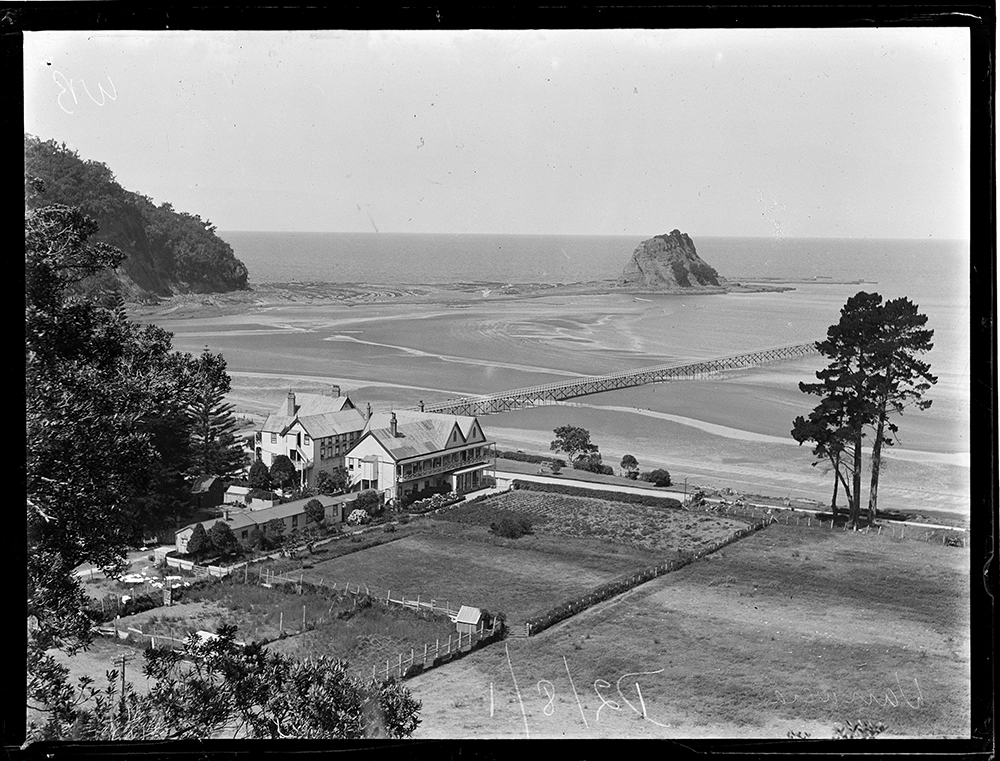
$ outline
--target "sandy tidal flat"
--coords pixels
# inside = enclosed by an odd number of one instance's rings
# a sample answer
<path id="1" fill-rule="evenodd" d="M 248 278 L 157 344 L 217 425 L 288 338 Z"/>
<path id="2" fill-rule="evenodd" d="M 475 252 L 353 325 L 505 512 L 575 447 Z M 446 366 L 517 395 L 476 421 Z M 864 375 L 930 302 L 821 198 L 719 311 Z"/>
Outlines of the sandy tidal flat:
<path id="1" fill-rule="evenodd" d="M 839 308 L 858 286 L 822 284 L 783 293 L 643 296 L 641 300 L 627 293 L 581 293 L 556 289 L 519 296 L 464 290 L 426 288 L 370 300 L 324 297 L 321 291 L 299 299 L 293 290 L 191 309 L 160 309 L 143 317 L 173 332 L 175 348 L 196 353 L 206 347 L 224 354 L 233 382 L 232 399 L 240 413 L 261 420 L 290 390 L 325 393 L 335 383 L 362 408 L 409 407 L 462 395 L 484 394 L 577 377 L 742 353 L 764 348 L 819 340 L 839 316 Z M 800 393 L 798 381 L 811 381 L 823 362 L 818 356 L 698 380 L 664 383 L 576 398 L 566 404 L 485 417 L 484 428 L 501 447 L 546 452 L 555 426 L 568 424 L 586 426 L 607 462 L 616 466 L 624 453 L 634 454 L 643 469 L 666 466 L 675 480 L 829 501 L 833 477 L 788 436 L 794 417 L 807 414 L 819 399 Z M 898 444 L 887 452 L 879 503 L 894 510 L 940 509 L 968 514 L 970 500 L 968 354 L 960 310 L 932 302 L 926 307 L 936 331 L 934 350 L 926 357 L 940 380 L 927 396 L 934 400 L 930 410 L 903 415 Z"/>

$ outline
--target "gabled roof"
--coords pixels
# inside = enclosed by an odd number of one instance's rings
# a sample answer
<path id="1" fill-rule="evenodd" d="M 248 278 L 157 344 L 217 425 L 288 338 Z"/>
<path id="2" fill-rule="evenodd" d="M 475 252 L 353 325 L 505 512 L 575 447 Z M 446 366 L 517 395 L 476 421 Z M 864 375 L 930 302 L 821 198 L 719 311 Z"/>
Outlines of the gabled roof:
<path id="1" fill-rule="evenodd" d="M 482 612 L 479 608 L 462 605 L 454 621 L 457 624 L 471 624 L 475 625 L 479 623 L 482 616 Z"/>
<path id="2" fill-rule="evenodd" d="M 202 476 L 195 480 L 191 490 L 192 494 L 204 493 L 210 491 L 216 481 L 222 481 L 217 476 Z"/>
<path id="3" fill-rule="evenodd" d="M 348 396 L 335 397 L 316 394 L 299 393 L 301 394 L 290 394 L 275 411 L 269 414 L 263 426 L 262 431 L 283 434 L 292 426 L 297 419 L 301 421 L 314 416 L 323 416 L 344 411 L 352 411 L 356 413 L 363 425 L 364 419 L 354 408 Z M 321 433 L 313 434 L 310 430 L 310 436 L 319 437 L 331 435 L 336 433 Z M 290 403 L 294 403 L 294 411 L 289 410 Z M 349 430 L 359 430 L 359 428 L 352 428 Z M 345 425 L 348 418 L 344 418 Z"/>
<path id="4" fill-rule="evenodd" d="M 189 524 L 178 530 L 177 534 L 192 528 L 199 522 L 209 531 L 219 521 L 226 523 L 235 531 L 255 525 L 262 525 L 273 519 L 279 518 L 283 519 L 295 515 L 304 513 L 306 504 L 314 498 L 326 507 L 344 502 L 352 501 L 357 498 L 357 493 L 349 493 L 342 495 L 332 496 L 322 495 L 298 500 L 258 510 L 250 510 L 230 509 L 228 521 L 222 516 L 203 521 Z"/>
<path id="5" fill-rule="evenodd" d="M 459 445 L 463 444 L 476 421 L 476 417 L 406 410 L 399 410 L 394 413 L 397 421 L 396 435 L 393 436 L 391 428 L 391 413 L 379 413 L 373 414 L 366 425 L 365 432 L 371 434 L 396 461 L 430 454 L 446 450 L 453 432 L 457 426 L 462 440 Z"/>
<path id="6" fill-rule="evenodd" d="M 304 430 L 314 439 L 343 434 L 362 431 L 366 424 L 363 414 L 356 409 L 352 408 L 334 412 L 323 413 L 304 416 L 300 414 L 298 419 Z"/>

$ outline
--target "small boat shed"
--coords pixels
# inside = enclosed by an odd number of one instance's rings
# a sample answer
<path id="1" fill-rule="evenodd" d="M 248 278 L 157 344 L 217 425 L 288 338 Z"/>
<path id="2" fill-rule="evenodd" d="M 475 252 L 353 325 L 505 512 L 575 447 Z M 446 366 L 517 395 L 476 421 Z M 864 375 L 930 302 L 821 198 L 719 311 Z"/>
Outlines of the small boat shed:
<path id="1" fill-rule="evenodd" d="M 457 615 L 454 620 L 457 631 L 461 634 L 466 634 L 478 630 L 483 621 L 484 615 L 480 608 L 462 605 Z"/>

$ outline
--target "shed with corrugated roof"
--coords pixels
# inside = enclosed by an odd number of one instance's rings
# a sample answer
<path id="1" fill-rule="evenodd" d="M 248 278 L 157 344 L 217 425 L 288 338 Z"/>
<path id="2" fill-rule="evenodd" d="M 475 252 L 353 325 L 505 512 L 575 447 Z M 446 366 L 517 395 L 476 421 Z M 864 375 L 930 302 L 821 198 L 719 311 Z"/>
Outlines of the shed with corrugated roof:
<path id="1" fill-rule="evenodd" d="M 483 622 L 485 615 L 479 608 L 462 605 L 455 619 L 456 629 L 461 634 L 467 634 L 478 630 Z"/>

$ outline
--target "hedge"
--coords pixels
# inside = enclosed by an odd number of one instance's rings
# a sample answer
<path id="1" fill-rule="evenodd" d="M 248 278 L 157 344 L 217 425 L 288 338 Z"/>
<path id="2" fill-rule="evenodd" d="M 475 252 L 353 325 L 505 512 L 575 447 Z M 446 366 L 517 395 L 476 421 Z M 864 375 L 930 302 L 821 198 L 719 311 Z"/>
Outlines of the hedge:
<path id="1" fill-rule="evenodd" d="M 607 491 L 564 484 L 553 484 L 515 479 L 512 483 L 513 489 L 564 494 L 572 496 L 595 498 L 611 501 L 654 507 L 659 507 L 677 509 L 681 508 L 681 503 L 678 499 L 626 492 Z"/>
<path id="2" fill-rule="evenodd" d="M 534 455 L 516 451 L 497 451 L 497 458 L 540 464 L 555 462 L 565 469 L 567 463 L 560 458 L 548 457 L 538 455 Z"/>
<path id="3" fill-rule="evenodd" d="M 602 602 L 661 575 L 679 569 L 704 556 L 720 549 L 731 543 L 762 529 L 769 523 L 765 520 L 739 530 L 726 538 L 694 553 L 686 553 L 680 558 L 643 569 L 598 586 L 583 594 L 555 606 L 544 613 L 527 621 L 529 637 L 598 603 Z"/>

